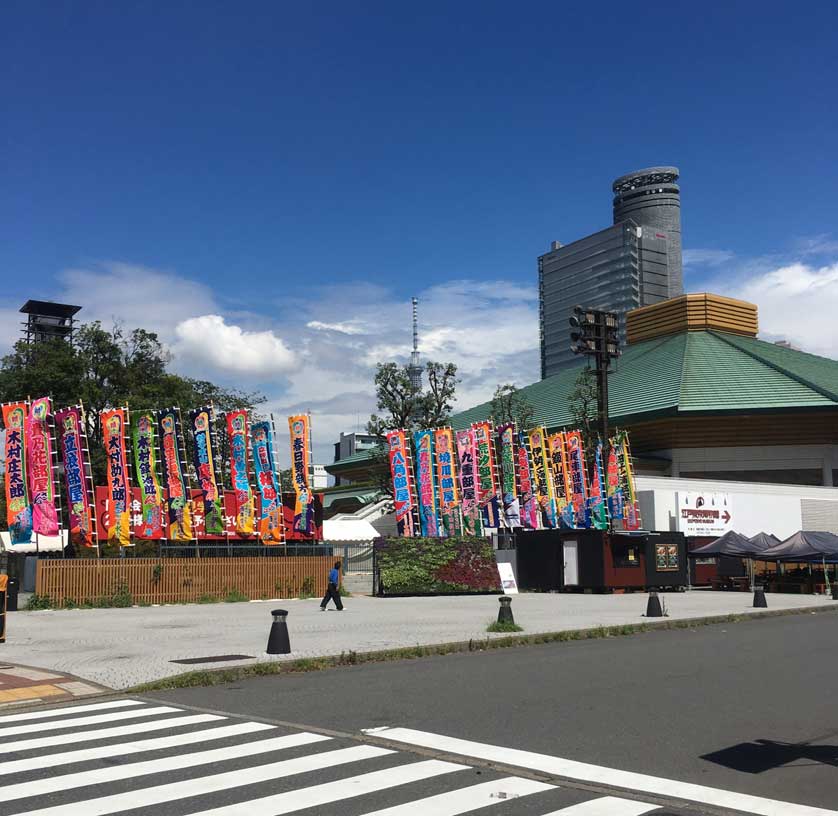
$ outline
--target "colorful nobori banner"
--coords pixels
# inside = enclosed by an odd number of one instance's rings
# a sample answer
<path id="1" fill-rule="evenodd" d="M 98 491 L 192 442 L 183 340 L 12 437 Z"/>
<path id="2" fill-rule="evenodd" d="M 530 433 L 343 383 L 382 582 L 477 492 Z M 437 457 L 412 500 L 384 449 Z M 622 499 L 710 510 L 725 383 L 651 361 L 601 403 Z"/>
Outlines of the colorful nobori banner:
<path id="1" fill-rule="evenodd" d="M 157 471 L 156 432 L 155 416 L 151 410 L 132 414 L 131 423 L 131 434 L 136 480 L 140 489 L 140 512 L 142 521 L 139 537 L 146 539 L 160 539 L 164 537 L 163 509 L 163 497 Z"/>
<path id="2" fill-rule="evenodd" d="M 29 407 L 27 401 L 2 405 L 3 424 L 6 432 L 4 445 L 5 459 L 5 469 L 4 478 L 5 486 L 7 523 L 12 545 L 30 543 L 32 531 L 32 510 L 29 498 L 26 464 L 26 419 Z"/>
<path id="3" fill-rule="evenodd" d="M 207 533 L 220 535 L 225 532 L 223 503 L 218 481 L 217 468 L 218 461 L 212 425 L 214 420 L 214 410 L 212 406 L 206 406 L 190 411 L 190 420 L 194 437 L 194 462 L 197 479 L 204 499 L 204 525 Z"/>
<path id="4" fill-rule="evenodd" d="M 440 517 L 440 532 L 447 536 L 457 535 L 461 532 L 460 511 L 460 500 L 457 479 L 456 456 L 453 432 L 449 427 L 434 429 L 434 444 Z"/>
<path id="5" fill-rule="evenodd" d="M 236 501 L 236 533 L 242 535 L 252 535 L 255 531 L 255 519 L 253 495 L 248 474 L 248 420 L 246 410 L 236 410 L 226 414 L 226 425 L 230 451 L 230 475 Z"/>
<path id="6" fill-rule="evenodd" d="M 477 496 L 478 504 L 482 510 L 482 518 L 484 526 L 494 528 L 501 527 L 499 493 L 496 477 L 493 450 L 492 430 L 491 424 L 487 421 L 472 424 L 475 444 L 477 476 Z"/>
<path id="7" fill-rule="evenodd" d="M 637 498 L 633 467 L 627 432 L 623 431 L 618 435 L 620 448 L 625 506 L 624 507 L 624 530 L 639 530 L 641 526 L 641 518 Z"/>
<path id="8" fill-rule="evenodd" d="M 482 534 L 481 514 L 477 494 L 477 478 L 476 464 L 477 460 L 475 439 L 473 429 L 456 431 L 456 439 L 459 479 L 461 495 L 461 513 L 463 534 L 467 536 L 478 536 Z"/>
<path id="9" fill-rule="evenodd" d="M 526 529 L 535 530 L 539 529 L 539 508 L 533 482 L 532 471 L 526 433 L 521 430 L 518 434 L 518 442 L 516 450 L 517 464 L 518 489 L 521 512 L 521 524 Z"/>
<path id="10" fill-rule="evenodd" d="M 575 520 L 575 525 L 578 529 L 591 527 L 588 503 L 588 491 L 584 447 L 581 432 L 577 431 L 568 431 L 565 436 L 566 450 L 572 489 L 572 498 Z"/>
<path id="11" fill-rule="evenodd" d="M 272 424 L 266 420 L 252 423 L 251 430 L 251 443 L 256 481 L 260 496 L 260 518 L 258 528 L 260 538 L 266 546 L 280 545 L 285 540 L 279 481 L 275 459 Z"/>
<path id="12" fill-rule="evenodd" d="M 125 434 L 126 430 L 127 409 L 121 408 L 101 411 L 100 420 L 107 459 L 107 486 L 110 505 L 109 522 L 107 532 L 107 541 L 123 548 L 131 545 L 130 507 L 131 501 L 128 477 Z"/>
<path id="13" fill-rule="evenodd" d="M 547 449 L 546 433 L 543 427 L 537 427 L 528 430 L 528 439 L 531 456 L 534 491 L 545 522 L 545 527 L 556 529 L 559 525 L 550 461 Z"/>
<path id="14" fill-rule="evenodd" d="M 596 529 L 603 530 L 608 529 L 607 511 L 604 490 L 604 481 L 602 461 L 603 455 L 603 446 L 602 441 L 598 440 L 595 450 L 595 454 L 590 483 L 588 507 L 591 526 Z"/>
<path id="15" fill-rule="evenodd" d="M 562 432 L 549 435 L 548 440 L 549 457 L 560 527 L 571 529 L 575 527 L 575 519 L 572 498 L 572 485 L 566 451 L 565 436 Z"/>
<path id="16" fill-rule="evenodd" d="M 49 422 L 51 411 L 51 400 L 47 397 L 31 401 L 26 427 L 29 488 L 32 504 L 32 526 L 35 533 L 52 537 L 59 533 L 59 522 L 56 489 L 52 463 L 52 446 Z"/>
<path id="17" fill-rule="evenodd" d="M 312 528 L 313 520 L 312 514 L 313 510 L 312 494 L 309 476 L 311 441 L 310 432 L 310 419 L 308 415 L 296 415 L 288 418 L 291 447 L 291 461 L 292 479 L 296 496 L 294 526 L 294 532 L 306 533 Z"/>
<path id="18" fill-rule="evenodd" d="M 413 433 L 415 453 L 418 504 L 422 535 L 429 537 L 436 537 L 440 535 L 440 530 L 437 504 L 433 455 L 434 451 L 433 430 L 424 430 Z"/>
<path id="19" fill-rule="evenodd" d="M 172 541 L 188 541 L 194 538 L 190 489 L 187 483 L 183 450 L 184 449 L 179 408 L 169 408 L 156 411 L 157 427 L 160 441 L 161 461 L 163 480 L 167 493 L 167 528 L 165 537 Z"/>
<path id="20" fill-rule="evenodd" d="M 606 495 L 608 516 L 613 521 L 622 521 L 624 517 L 624 499 L 622 482 L 619 463 L 620 459 L 618 452 L 618 442 L 616 438 L 610 438 L 609 443 L 606 470 Z"/>
<path id="21" fill-rule="evenodd" d="M 64 470 L 65 482 L 68 498 L 68 507 L 70 526 L 69 531 L 71 542 L 92 548 L 95 544 L 94 519 L 92 504 L 92 484 L 88 459 L 87 440 L 82 409 L 79 405 L 60 410 L 55 413 L 58 445 Z"/>
<path id="22" fill-rule="evenodd" d="M 404 537 L 412 537 L 416 535 L 414 515 L 414 503 L 407 436 L 405 430 L 393 430 L 386 433 L 389 463 L 393 487 L 394 506 L 398 535 Z"/>
<path id="23" fill-rule="evenodd" d="M 503 519 L 506 526 L 510 528 L 516 528 L 521 526 L 521 509 L 517 490 L 515 441 L 517 436 L 514 422 L 507 422 L 496 427 L 497 438 L 500 457 L 500 470 L 501 494 L 503 509 Z"/>

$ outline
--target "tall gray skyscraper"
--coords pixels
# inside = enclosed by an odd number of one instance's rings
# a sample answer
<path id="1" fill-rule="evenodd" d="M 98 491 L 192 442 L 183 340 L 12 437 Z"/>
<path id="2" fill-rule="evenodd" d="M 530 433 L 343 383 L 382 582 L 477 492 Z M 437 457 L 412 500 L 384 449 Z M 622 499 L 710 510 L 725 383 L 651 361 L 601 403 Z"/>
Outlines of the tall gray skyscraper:
<path id="1" fill-rule="evenodd" d="M 682 255 L 680 209 L 679 169 L 675 167 L 655 167 L 641 170 L 620 177 L 613 182 L 613 223 L 617 224 L 630 219 L 639 226 L 648 228 L 667 240 L 668 268 L 669 284 L 672 297 L 683 293 Z"/>
<path id="2" fill-rule="evenodd" d="M 621 177 L 613 183 L 614 226 L 565 245 L 555 241 L 549 253 L 538 257 L 541 358 L 542 378 L 551 376 L 576 359 L 570 347 L 568 318 L 575 306 L 612 310 L 620 313 L 620 335 L 624 342 L 625 313 L 640 306 L 658 302 L 683 293 L 679 188 L 675 182 L 680 174 L 675 167 L 658 167 L 638 171 Z"/>

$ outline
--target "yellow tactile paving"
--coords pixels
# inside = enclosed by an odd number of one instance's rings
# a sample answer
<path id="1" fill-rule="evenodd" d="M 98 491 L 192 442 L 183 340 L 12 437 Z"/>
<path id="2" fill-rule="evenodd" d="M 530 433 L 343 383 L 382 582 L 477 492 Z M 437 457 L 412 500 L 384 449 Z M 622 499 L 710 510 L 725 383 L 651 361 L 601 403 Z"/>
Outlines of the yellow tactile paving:
<path id="1" fill-rule="evenodd" d="M 68 694 L 65 690 L 53 685 L 49 685 L 30 686 L 0 691 L 0 704 L 22 700 Z"/>

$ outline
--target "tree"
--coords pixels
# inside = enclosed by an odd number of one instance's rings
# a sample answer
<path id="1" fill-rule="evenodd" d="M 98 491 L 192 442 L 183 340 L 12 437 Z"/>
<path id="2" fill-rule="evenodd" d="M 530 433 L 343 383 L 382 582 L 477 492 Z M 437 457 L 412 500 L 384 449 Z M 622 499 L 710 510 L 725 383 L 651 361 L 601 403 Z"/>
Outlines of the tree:
<path id="1" fill-rule="evenodd" d="M 534 423 L 534 408 L 514 384 L 498 384 L 492 399 L 492 416 L 496 425 L 510 422 L 514 422 L 519 430 L 526 430 L 532 427 Z"/>
<path id="2" fill-rule="evenodd" d="M 133 409 L 147 409 L 178 405 L 185 411 L 212 403 L 219 413 L 241 408 L 253 412 L 254 407 L 266 401 L 264 395 L 223 388 L 211 382 L 179 376 L 166 370 L 171 358 L 155 333 L 138 328 L 126 333 L 119 324 L 108 332 L 98 321 L 78 327 L 72 344 L 60 338 L 31 344 L 19 340 L 11 353 L 0 360 L 0 402 L 50 395 L 56 408 L 76 404 L 81 400 L 86 410 L 86 429 L 90 446 L 92 470 L 95 484 L 103 484 L 105 479 L 105 457 L 99 414 L 102 410 L 127 405 Z M 226 449 L 226 431 L 220 427 L 219 442 L 222 463 Z M 187 433 L 187 445 L 192 444 Z"/>
<path id="3" fill-rule="evenodd" d="M 593 462 L 596 444 L 599 438 L 598 429 L 598 390 L 595 371 L 586 366 L 580 372 L 575 382 L 575 387 L 569 398 L 568 406 L 571 416 L 572 428 L 581 430 L 586 457 L 589 463 Z"/>
<path id="4" fill-rule="evenodd" d="M 387 431 L 395 429 L 431 428 L 443 426 L 450 416 L 456 391 L 457 377 L 457 368 L 454 363 L 429 362 L 425 366 L 429 388 L 425 391 L 413 384 L 409 366 L 392 363 L 378 363 L 375 378 L 377 407 L 386 414 L 380 416 L 372 414 L 367 426 L 368 433 L 382 438 Z"/>
<path id="5" fill-rule="evenodd" d="M 385 495 L 392 497 L 393 487 L 390 475 L 389 456 L 384 440 L 387 431 L 401 429 L 410 430 L 441 427 L 447 423 L 453 406 L 457 382 L 457 368 L 455 364 L 428 361 L 425 368 L 429 388 L 425 391 L 413 384 L 410 367 L 391 362 L 378 364 L 375 377 L 377 403 L 378 409 L 387 413 L 382 415 L 372 414 L 367 425 L 367 433 L 379 437 L 379 443 L 371 452 L 371 469 L 378 487 Z"/>

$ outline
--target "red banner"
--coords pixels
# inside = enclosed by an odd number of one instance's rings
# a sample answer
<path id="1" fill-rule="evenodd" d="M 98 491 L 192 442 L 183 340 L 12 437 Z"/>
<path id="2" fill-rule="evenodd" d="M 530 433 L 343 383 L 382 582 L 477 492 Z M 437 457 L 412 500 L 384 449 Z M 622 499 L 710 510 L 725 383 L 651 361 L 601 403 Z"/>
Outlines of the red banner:
<path id="1" fill-rule="evenodd" d="M 224 514 L 223 518 L 225 534 L 207 534 L 205 528 L 203 492 L 194 488 L 191 492 L 191 503 L 193 531 L 199 541 L 225 541 L 229 539 L 255 546 L 261 544 L 258 535 L 244 536 L 236 532 L 236 498 L 233 490 L 224 490 L 223 501 Z M 318 494 L 313 494 L 314 522 L 310 534 L 305 536 L 291 529 L 294 515 L 296 496 L 293 492 L 282 496 L 284 522 L 287 542 L 323 541 L 323 519 L 322 496 Z M 108 499 L 108 487 L 98 485 L 95 489 L 96 514 L 98 521 L 97 530 L 104 531 L 99 540 L 101 544 L 107 543 L 106 532 L 110 523 L 110 503 Z M 143 535 L 141 494 L 138 486 L 131 489 L 132 498 L 129 521 L 134 538 L 144 540 Z M 174 543 L 186 546 L 188 542 L 179 541 Z"/>

